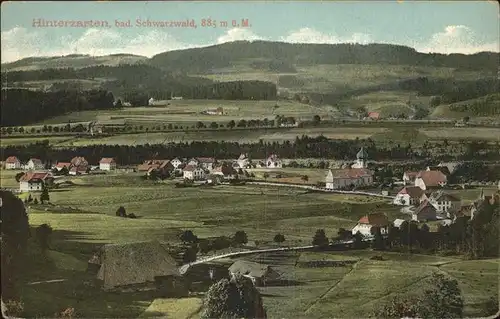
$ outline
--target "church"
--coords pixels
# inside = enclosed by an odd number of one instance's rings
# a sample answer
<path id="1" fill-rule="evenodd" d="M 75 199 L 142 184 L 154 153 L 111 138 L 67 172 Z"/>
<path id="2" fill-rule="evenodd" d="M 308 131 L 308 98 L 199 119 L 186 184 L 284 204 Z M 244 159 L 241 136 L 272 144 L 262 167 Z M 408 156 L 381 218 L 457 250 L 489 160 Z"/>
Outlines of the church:
<path id="1" fill-rule="evenodd" d="M 325 179 L 326 189 L 339 189 L 362 186 L 367 186 L 373 184 L 373 172 L 365 167 L 367 167 L 368 154 L 363 146 L 357 154 L 356 161 L 350 168 L 340 169 L 333 169 L 329 170 Z"/>

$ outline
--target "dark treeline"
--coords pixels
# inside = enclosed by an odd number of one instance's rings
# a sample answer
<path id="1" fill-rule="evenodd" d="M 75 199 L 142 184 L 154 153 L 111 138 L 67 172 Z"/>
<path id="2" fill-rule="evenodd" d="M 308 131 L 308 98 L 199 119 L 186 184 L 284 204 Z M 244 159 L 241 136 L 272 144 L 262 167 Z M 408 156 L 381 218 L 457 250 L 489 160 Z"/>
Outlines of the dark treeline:
<path id="1" fill-rule="evenodd" d="M 75 90 L 68 91 L 44 92 L 21 89 L 2 89 L 1 100 L 1 126 L 26 125 L 48 118 L 74 111 L 93 110 L 100 110 L 113 108 L 114 97 L 112 93 L 104 90 L 93 90 L 80 92 Z"/>
<path id="2" fill-rule="evenodd" d="M 214 72 L 218 69 L 231 66 L 238 61 L 251 59 L 257 57 L 262 60 L 281 61 L 282 65 L 307 65 L 330 64 L 368 64 L 401 65 L 437 67 L 450 67 L 458 69 L 477 70 L 496 70 L 498 66 L 499 53 L 484 52 L 471 55 L 455 54 L 432 54 L 419 53 L 414 49 L 406 46 L 383 44 L 370 44 L 366 45 L 356 44 L 296 44 L 260 41 L 237 41 L 229 43 L 202 48 L 165 52 L 150 58 L 149 63 L 155 66 L 170 70 L 182 70 L 186 72 Z"/>
<path id="3" fill-rule="evenodd" d="M 273 153 L 283 158 L 327 158 L 333 160 L 345 160 L 350 161 L 354 159 L 361 146 L 365 146 L 370 158 L 377 161 L 390 160 L 423 160 L 432 158 L 432 154 L 414 150 L 411 145 L 403 146 L 378 147 L 372 140 L 330 140 L 321 136 L 312 138 L 304 136 L 292 142 L 286 141 L 282 143 L 274 142 L 265 143 L 261 141 L 256 143 L 248 143 L 205 141 L 197 141 L 193 142 L 130 146 L 124 145 L 95 145 L 71 148 L 53 148 L 48 145 L 48 141 L 44 143 L 39 143 L 22 146 L 6 146 L 1 149 L 4 159 L 8 156 L 16 156 L 21 160 L 27 161 L 31 157 L 39 158 L 45 161 L 66 161 L 75 156 L 84 156 L 91 162 L 96 163 L 103 157 L 116 157 L 118 165 L 128 165 L 137 164 L 152 158 L 165 159 L 171 159 L 175 157 L 215 157 L 221 159 L 237 159 L 241 153 L 248 153 L 255 159 L 263 159 Z M 471 143 L 472 147 L 458 157 L 465 160 L 494 159 L 500 158 L 498 148 L 494 145 L 483 145 Z M 482 165 L 476 169 L 481 176 L 491 175 L 491 179 L 495 177 Z M 478 147 L 488 147 L 488 153 L 479 156 Z M 429 143 L 426 147 L 426 151 L 430 151 L 436 146 Z M 452 160 L 449 156 L 446 160 Z"/>

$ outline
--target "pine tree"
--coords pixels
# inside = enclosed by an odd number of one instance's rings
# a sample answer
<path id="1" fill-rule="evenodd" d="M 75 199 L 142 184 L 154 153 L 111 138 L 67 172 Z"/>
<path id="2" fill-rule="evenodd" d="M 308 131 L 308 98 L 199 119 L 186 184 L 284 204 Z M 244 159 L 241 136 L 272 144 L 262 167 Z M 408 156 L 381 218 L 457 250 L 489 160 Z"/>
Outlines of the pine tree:
<path id="1" fill-rule="evenodd" d="M 45 201 L 49 202 L 50 200 L 49 191 L 48 193 L 48 188 L 44 186 L 40 198 L 41 203 L 44 204 Z"/>

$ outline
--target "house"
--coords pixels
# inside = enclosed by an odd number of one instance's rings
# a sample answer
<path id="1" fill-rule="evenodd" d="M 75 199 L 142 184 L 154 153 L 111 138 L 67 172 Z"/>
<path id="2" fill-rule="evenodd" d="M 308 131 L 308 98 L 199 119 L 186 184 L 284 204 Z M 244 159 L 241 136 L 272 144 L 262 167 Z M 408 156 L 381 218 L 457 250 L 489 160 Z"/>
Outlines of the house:
<path id="1" fill-rule="evenodd" d="M 415 180 L 419 173 L 420 172 L 409 171 L 405 171 L 403 175 L 403 181 L 404 185 L 410 184 L 414 184 Z"/>
<path id="2" fill-rule="evenodd" d="M 84 157 L 75 157 L 70 161 L 73 167 L 74 166 L 87 166 L 89 165 L 87 161 Z"/>
<path id="3" fill-rule="evenodd" d="M 329 170 L 325 179 L 326 189 L 336 189 L 348 187 L 365 186 L 373 184 L 373 171 L 363 168 L 347 168 L 345 169 Z"/>
<path id="4" fill-rule="evenodd" d="M 116 160 L 115 162 L 114 158 L 102 158 L 99 163 L 99 169 L 104 171 L 108 171 L 115 170 L 116 168 Z"/>
<path id="5" fill-rule="evenodd" d="M 148 105 L 151 106 L 155 103 L 155 99 L 151 97 L 148 101 Z"/>
<path id="6" fill-rule="evenodd" d="M 364 147 L 361 147 L 356 156 L 356 161 L 351 167 L 351 168 L 360 169 L 366 168 L 367 163 L 366 162 L 368 158 L 368 154 Z"/>
<path id="7" fill-rule="evenodd" d="M 401 228 L 401 226 L 405 220 L 403 219 L 395 219 L 393 222 L 393 226 L 397 228 Z"/>
<path id="8" fill-rule="evenodd" d="M 424 200 L 415 210 L 412 214 L 412 220 L 417 221 L 429 221 L 436 220 L 437 218 L 437 211 L 435 207 L 428 200 Z"/>
<path id="9" fill-rule="evenodd" d="M 208 109 L 206 112 L 205 110 L 205 114 L 212 115 L 224 115 L 224 111 L 222 107 L 219 107 L 215 109 Z"/>
<path id="10" fill-rule="evenodd" d="M 21 167 L 21 163 L 17 157 L 15 156 L 9 156 L 5 161 L 5 169 L 20 169 Z"/>
<path id="11" fill-rule="evenodd" d="M 421 171 L 417 176 L 415 180 L 414 184 L 424 190 L 441 187 L 447 184 L 447 177 L 440 171 Z"/>
<path id="12" fill-rule="evenodd" d="M 248 154 L 241 154 L 237 160 L 237 163 L 238 167 L 243 169 L 248 167 L 250 164 L 250 160 Z"/>
<path id="13" fill-rule="evenodd" d="M 184 179 L 197 180 L 203 180 L 205 177 L 205 172 L 201 167 L 197 167 L 192 165 L 187 165 L 183 170 L 183 177 Z"/>
<path id="14" fill-rule="evenodd" d="M 198 163 L 197 165 L 202 168 L 210 171 L 214 169 L 215 167 L 216 162 L 215 158 L 207 157 L 198 157 L 196 159 Z"/>
<path id="15" fill-rule="evenodd" d="M 382 234 L 386 234 L 388 230 L 389 222 L 387 216 L 383 213 L 369 213 L 361 218 L 358 222 L 356 226 L 352 230 L 352 234 L 355 235 L 358 231 L 364 236 L 372 236 L 372 227 L 380 227 Z"/>
<path id="16" fill-rule="evenodd" d="M 398 205 L 410 206 L 411 205 L 419 205 L 421 201 L 423 201 L 426 197 L 424 190 L 417 186 L 405 186 L 398 192 L 393 201 L 393 204 Z"/>
<path id="17" fill-rule="evenodd" d="M 79 166 L 72 166 L 69 170 L 69 175 L 78 175 L 87 174 L 89 169 L 88 166 L 85 166 L 81 165 Z"/>
<path id="18" fill-rule="evenodd" d="M 101 264 L 96 278 L 102 282 L 102 289 L 109 290 L 118 288 L 135 287 L 154 284 L 160 278 L 168 278 L 171 284 L 171 289 L 176 289 L 176 283 L 181 277 L 176 261 L 162 244 L 156 241 L 150 242 L 141 242 L 122 244 L 107 244 L 102 247 L 100 253 L 100 260 Z"/>
<path id="19" fill-rule="evenodd" d="M 282 162 L 277 155 L 273 154 L 269 156 L 266 161 L 266 167 L 269 168 L 282 168 Z"/>
<path id="20" fill-rule="evenodd" d="M 26 166 L 26 169 L 33 170 L 39 170 L 44 169 L 44 166 L 41 160 L 36 158 L 31 158 L 28 162 Z"/>
<path id="21" fill-rule="evenodd" d="M 429 202 L 436 208 L 437 212 L 442 213 L 446 213 L 447 216 L 449 216 L 457 211 L 461 209 L 461 199 L 457 197 L 450 194 L 445 193 L 441 191 L 436 191 L 429 196 Z"/>
<path id="22" fill-rule="evenodd" d="M 225 179 L 234 179 L 237 177 L 238 173 L 232 166 L 226 165 L 222 165 L 218 167 L 217 167 L 212 171 L 213 175 L 217 175 L 222 177 Z"/>
<path id="23" fill-rule="evenodd" d="M 439 171 L 443 173 L 444 175 L 448 176 L 452 175 L 451 174 L 447 166 L 428 166 L 426 169 L 426 171 Z"/>
<path id="24" fill-rule="evenodd" d="M 69 171 L 70 167 L 71 167 L 71 163 L 67 162 L 58 162 L 55 167 L 55 168 L 57 171 L 61 171 L 64 167 Z"/>
<path id="25" fill-rule="evenodd" d="M 267 282 L 278 280 L 281 275 L 268 265 L 242 260 L 238 260 L 229 267 L 229 273 L 232 278 L 238 275 L 248 278 L 252 281 L 255 286 L 264 286 Z"/>
<path id="26" fill-rule="evenodd" d="M 27 172 L 20 178 L 19 183 L 19 189 L 21 192 L 38 191 L 42 191 L 43 187 L 53 182 L 53 177 L 51 173 L 45 172 Z"/>
<path id="27" fill-rule="evenodd" d="M 380 119 L 380 113 L 378 112 L 368 112 L 368 116 L 367 117 L 372 120 L 376 120 Z"/>
<path id="28" fill-rule="evenodd" d="M 462 163 L 458 162 L 442 162 L 438 164 L 438 167 L 447 167 L 449 174 L 452 174 L 458 169 L 462 166 Z"/>
<path id="29" fill-rule="evenodd" d="M 180 165 L 184 163 L 184 161 L 183 161 L 178 158 L 175 158 L 170 161 L 170 162 L 174 168 L 174 169 L 178 169 Z"/>
<path id="30" fill-rule="evenodd" d="M 140 164 L 138 165 L 137 170 L 140 172 L 149 172 L 153 170 L 151 169 L 156 169 L 158 172 L 162 174 L 167 172 L 167 171 L 171 172 L 174 168 L 172 164 L 171 164 L 169 160 L 147 160 Z"/>

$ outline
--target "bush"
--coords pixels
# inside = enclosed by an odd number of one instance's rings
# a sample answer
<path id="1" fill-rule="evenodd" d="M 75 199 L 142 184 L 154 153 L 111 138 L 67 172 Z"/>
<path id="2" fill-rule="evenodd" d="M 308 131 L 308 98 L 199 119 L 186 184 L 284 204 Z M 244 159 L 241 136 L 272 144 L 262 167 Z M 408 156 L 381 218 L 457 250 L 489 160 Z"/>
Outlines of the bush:
<path id="1" fill-rule="evenodd" d="M 117 209 L 116 214 L 116 216 L 121 217 L 127 217 L 126 211 L 124 207 L 122 206 L 121 206 Z"/>
<path id="2" fill-rule="evenodd" d="M 237 231 L 234 236 L 233 238 L 233 242 L 236 244 L 246 244 L 248 241 L 246 232 L 242 231 Z"/>
<path id="3" fill-rule="evenodd" d="M 131 213 L 126 216 L 129 218 L 133 218 L 134 219 L 138 217 L 133 213 Z"/>

